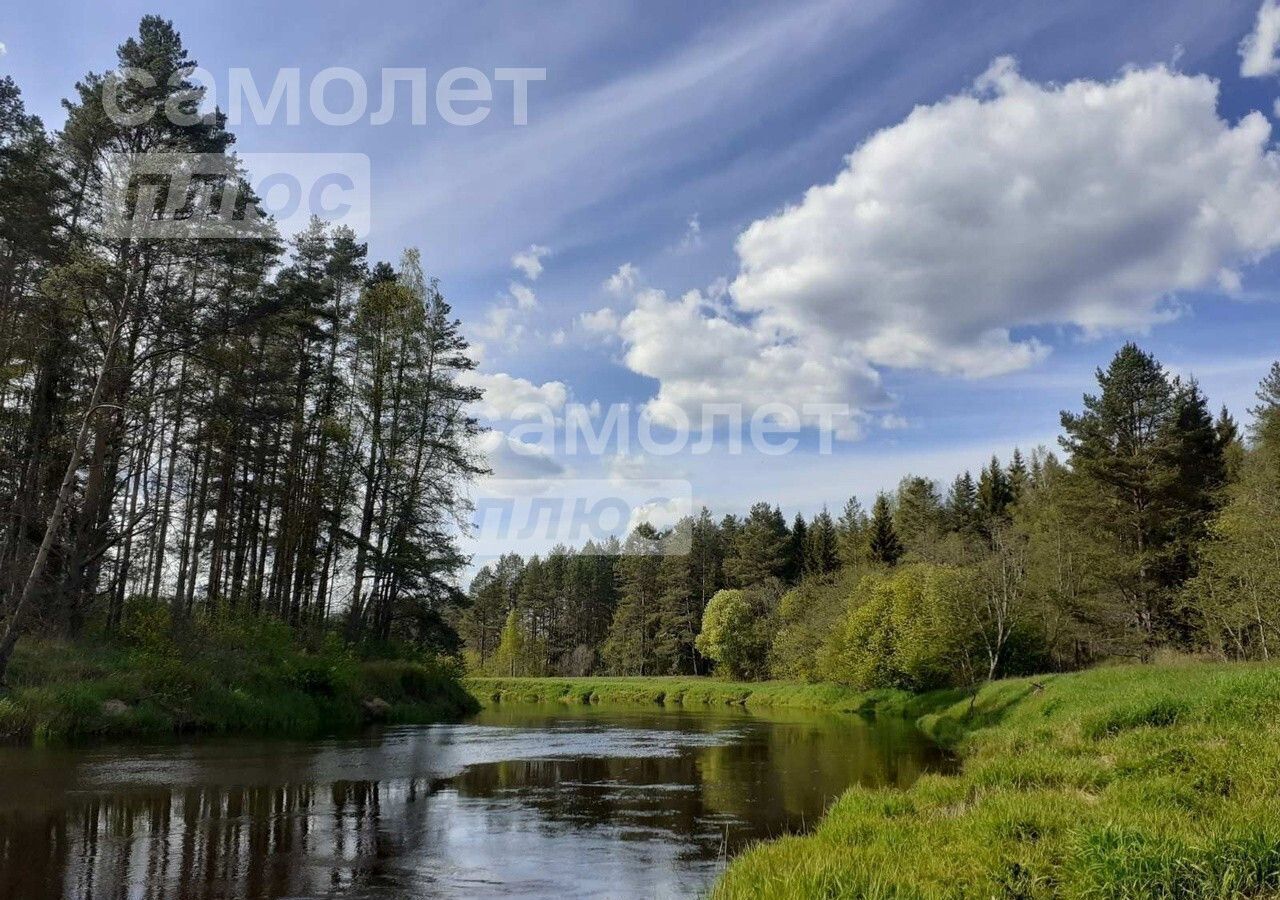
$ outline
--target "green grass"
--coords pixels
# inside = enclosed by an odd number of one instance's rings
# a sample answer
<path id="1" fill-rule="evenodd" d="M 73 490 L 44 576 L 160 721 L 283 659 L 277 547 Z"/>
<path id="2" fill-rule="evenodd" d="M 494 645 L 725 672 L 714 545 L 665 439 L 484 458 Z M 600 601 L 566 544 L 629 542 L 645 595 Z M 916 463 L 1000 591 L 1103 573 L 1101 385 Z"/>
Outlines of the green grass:
<path id="1" fill-rule="evenodd" d="M 377 717 L 392 723 L 432 721 L 462 715 L 478 708 L 452 665 L 429 658 L 362 661 L 331 639 L 313 647 L 300 647 L 287 627 L 270 621 L 245 621 L 201 626 L 176 639 L 161 627 L 142 627 L 110 641 L 74 643 L 28 639 L 19 644 L 6 687 L 0 690 L 0 738 L 39 742 L 105 736 L 180 734 L 203 732 L 306 735 L 359 727 L 372 717 L 365 703 L 376 697 L 390 706 Z"/>
<path id="2" fill-rule="evenodd" d="M 834 804 L 813 834 L 760 844 L 732 862 L 714 892 L 715 898 L 762 897 L 1058 897 L 1083 898 L 1280 897 L 1280 665 L 1200 665 L 1104 668 L 1076 674 L 997 682 L 982 689 L 971 712 L 969 699 L 935 694 L 917 701 L 916 708 L 939 707 L 920 718 L 922 729 L 960 752 L 964 764 L 958 776 L 925 776 L 907 791 L 852 788 Z"/>
<path id="3" fill-rule="evenodd" d="M 748 683 L 697 677 L 475 678 L 465 679 L 465 686 L 482 702 L 557 702 L 573 704 L 600 703 L 626 703 L 692 706 L 741 705 L 750 708 L 786 708 L 865 713 L 888 710 L 898 713 L 917 701 L 911 695 L 898 691 L 861 692 L 842 685 L 783 682 Z"/>

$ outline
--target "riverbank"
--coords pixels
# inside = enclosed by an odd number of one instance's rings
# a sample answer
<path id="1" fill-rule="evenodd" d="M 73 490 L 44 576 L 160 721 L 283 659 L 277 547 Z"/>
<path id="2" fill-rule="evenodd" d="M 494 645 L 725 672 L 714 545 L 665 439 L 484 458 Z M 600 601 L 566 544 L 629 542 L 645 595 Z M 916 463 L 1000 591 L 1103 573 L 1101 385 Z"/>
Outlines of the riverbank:
<path id="1" fill-rule="evenodd" d="M 909 714 L 920 715 L 935 708 L 939 701 L 933 697 L 920 698 L 901 691 L 886 690 L 866 692 L 835 684 L 809 684 L 781 681 L 750 683 L 703 677 L 676 677 L 497 678 L 475 677 L 465 679 L 464 684 L 480 702 L 554 702 L 574 704 L 597 703 L 628 703 L 691 706 L 737 705 L 753 708 L 786 708 L 854 713 Z"/>
<path id="2" fill-rule="evenodd" d="M 0 738 L 13 741 L 60 741 L 106 736 L 224 733 L 308 735 L 357 728 L 368 722 L 417 723 L 459 717 L 479 708 L 452 665 L 428 658 L 360 660 L 333 638 L 310 648 L 299 645 L 285 626 L 269 621 L 250 621 L 199 627 L 175 638 L 166 628 L 137 631 L 109 641 L 74 643 L 30 639 L 20 643 L 6 687 L 0 689 Z"/>
<path id="3" fill-rule="evenodd" d="M 907 791 L 852 788 L 835 803 L 813 834 L 765 842 L 734 860 L 715 889 L 715 898 L 825 896 L 894 897 L 1229 897 L 1274 895 L 1280 887 L 1280 665 L 1190 665 L 1125 667 L 998 682 L 983 688 L 973 705 L 961 699 L 920 718 L 921 728 L 962 755 L 963 770 L 955 776 L 926 775 Z"/>

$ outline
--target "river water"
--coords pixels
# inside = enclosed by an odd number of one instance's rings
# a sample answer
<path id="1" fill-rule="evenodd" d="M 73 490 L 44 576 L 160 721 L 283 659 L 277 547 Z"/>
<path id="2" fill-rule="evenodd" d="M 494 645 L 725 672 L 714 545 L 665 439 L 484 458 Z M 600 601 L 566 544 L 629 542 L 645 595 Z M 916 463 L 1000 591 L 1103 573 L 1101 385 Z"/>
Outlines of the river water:
<path id="1" fill-rule="evenodd" d="M 665 897 L 697 895 L 708 888 L 729 857 L 753 841 L 812 828 L 830 802 L 851 784 L 907 786 L 923 772 L 948 768 L 948 760 L 907 723 L 829 714 L 500 704 L 458 724 L 395 728 L 350 737 L 297 741 L 241 738 L 52 749 L 0 748 L 0 900 L 54 898 L 194 898 Z"/>

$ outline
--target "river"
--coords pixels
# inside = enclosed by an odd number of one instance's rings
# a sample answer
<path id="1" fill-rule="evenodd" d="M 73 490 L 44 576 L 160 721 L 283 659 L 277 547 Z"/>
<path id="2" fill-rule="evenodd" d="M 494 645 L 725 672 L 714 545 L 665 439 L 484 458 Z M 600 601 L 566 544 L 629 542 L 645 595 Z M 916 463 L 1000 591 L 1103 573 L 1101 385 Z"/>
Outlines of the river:
<path id="1" fill-rule="evenodd" d="M 923 772 L 948 768 L 948 760 L 907 723 L 833 714 L 546 705 L 499 705 L 461 723 L 386 729 L 357 736 L 299 741 L 243 738 L 59 748 L 0 748 L 0 898 L 182 898 L 286 898 L 663 897 L 696 895 L 710 886 L 728 858 L 754 840 L 810 829 L 830 802 L 851 784 L 907 786 Z"/>

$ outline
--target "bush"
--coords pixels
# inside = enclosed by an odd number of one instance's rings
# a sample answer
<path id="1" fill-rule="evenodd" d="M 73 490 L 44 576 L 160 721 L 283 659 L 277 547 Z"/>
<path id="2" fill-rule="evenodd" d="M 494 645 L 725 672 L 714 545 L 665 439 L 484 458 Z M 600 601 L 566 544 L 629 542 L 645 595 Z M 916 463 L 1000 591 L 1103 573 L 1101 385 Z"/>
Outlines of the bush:
<path id="1" fill-rule="evenodd" d="M 844 621 L 832 631 L 822 654 L 820 672 L 826 679 L 855 686 L 860 689 L 893 688 L 914 691 L 924 691 L 967 683 L 972 680 L 971 654 L 974 642 L 973 628 L 962 613 L 964 596 L 975 589 L 965 570 L 920 563 L 866 576 L 857 585 Z"/>
<path id="2" fill-rule="evenodd" d="M 777 588 L 771 584 L 742 590 L 721 590 L 711 598 L 704 613 L 701 631 L 694 644 L 698 652 L 716 663 L 718 671 L 730 678 L 741 680 L 756 680 L 766 678 L 773 625 L 773 608 L 776 604 Z"/>
<path id="3" fill-rule="evenodd" d="M 770 674 L 776 679 L 816 682 L 821 680 L 818 650 L 845 616 L 848 604 L 856 589 L 861 573 L 851 569 L 844 569 L 832 576 L 806 579 L 784 595 L 779 605 L 774 636 L 769 656 Z"/>

